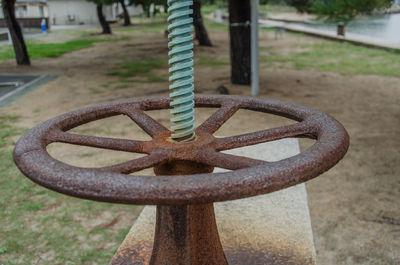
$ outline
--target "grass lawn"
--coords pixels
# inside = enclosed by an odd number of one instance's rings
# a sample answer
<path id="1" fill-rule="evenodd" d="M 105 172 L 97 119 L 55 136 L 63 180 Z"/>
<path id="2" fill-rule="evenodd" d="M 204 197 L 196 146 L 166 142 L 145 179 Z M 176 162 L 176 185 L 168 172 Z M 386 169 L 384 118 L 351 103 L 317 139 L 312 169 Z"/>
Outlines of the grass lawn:
<path id="1" fill-rule="evenodd" d="M 210 30 L 216 30 L 223 31 L 227 31 L 229 28 L 227 23 L 218 23 L 213 20 L 212 20 L 205 18 L 204 21 L 205 27 Z"/>
<path id="2" fill-rule="evenodd" d="M 289 54 L 285 54 L 275 47 L 261 47 L 261 61 L 264 67 L 288 67 L 284 64 L 290 63 L 294 68 L 301 70 L 306 69 L 331 72 L 338 72 L 344 74 L 382 75 L 385 76 L 400 76 L 400 53 L 396 51 L 387 51 L 363 47 L 347 43 L 329 42 L 315 42 L 317 43 L 297 45 L 297 49 L 290 50 Z M 299 34 L 298 38 L 303 38 Z"/>
<path id="3" fill-rule="evenodd" d="M 259 12 L 262 13 L 281 13 L 292 12 L 296 12 L 296 8 L 283 4 L 269 4 L 265 5 L 260 5 L 259 8 Z M 208 14 L 215 13 L 216 10 L 220 10 L 226 12 L 227 12 L 228 5 L 229 4 L 225 3 L 224 4 L 214 5 L 210 5 L 206 4 L 202 5 L 202 14 Z"/>
<path id="4" fill-rule="evenodd" d="M 120 82 L 124 83 L 128 83 L 133 81 L 146 82 L 168 82 L 167 75 L 166 77 L 167 72 L 166 70 L 164 76 L 152 71 L 158 69 L 167 68 L 167 57 L 154 58 L 150 58 L 132 61 L 126 61 L 122 63 L 116 65 L 106 74 L 113 76 L 118 76 Z M 126 88 L 127 84 L 121 84 L 115 88 L 119 89 Z M 133 80 L 130 78 L 138 78 Z"/>
<path id="5" fill-rule="evenodd" d="M 166 67 L 167 63 L 167 62 L 166 58 L 147 58 L 149 59 L 144 59 L 136 61 L 127 61 L 120 64 L 116 65 L 114 69 L 107 73 L 110 75 L 114 75 L 118 76 L 122 78 L 126 78 L 138 75 L 148 75 L 151 70 Z"/>
<path id="6" fill-rule="evenodd" d="M 143 23 L 125 27 L 114 29 L 114 31 L 119 32 L 124 32 L 137 31 L 151 33 L 157 33 L 164 32 L 167 28 L 167 24 L 166 19 L 164 20 L 159 22 L 151 23 Z"/>
<path id="7" fill-rule="evenodd" d="M 0 264 L 4 265 L 25 264 L 83 264 L 88 261 L 98 264 L 107 264 L 128 231 L 128 227 L 116 231 L 109 228 L 118 216 L 118 211 L 129 212 L 135 206 L 126 206 L 82 200 L 66 196 L 50 191 L 35 184 L 20 173 L 15 166 L 12 157 L 12 149 L 14 145 L 14 137 L 22 134 L 26 129 L 18 128 L 14 123 L 19 119 L 15 115 L 0 116 L 0 218 L 1 222 L 0 233 Z M 101 223 L 96 224 L 95 219 L 101 215 L 110 217 Z M 42 252 L 48 248 L 48 252 Z"/>
<path id="8" fill-rule="evenodd" d="M 58 57 L 68 52 L 76 50 L 83 49 L 91 47 L 94 43 L 98 42 L 113 41 L 126 40 L 129 38 L 125 37 L 116 38 L 114 37 L 108 37 L 106 38 L 81 38 L 67 41 L 63 43 L 42 43 L 35 41 L 27 41 L 26 43 L 29 54 L 31 59 L 37 59 L 49 57 Z M 0 47 L 0 60 L 6 60 L 15 58 L 13 47 L 10 45 L 4 45 Z"/>

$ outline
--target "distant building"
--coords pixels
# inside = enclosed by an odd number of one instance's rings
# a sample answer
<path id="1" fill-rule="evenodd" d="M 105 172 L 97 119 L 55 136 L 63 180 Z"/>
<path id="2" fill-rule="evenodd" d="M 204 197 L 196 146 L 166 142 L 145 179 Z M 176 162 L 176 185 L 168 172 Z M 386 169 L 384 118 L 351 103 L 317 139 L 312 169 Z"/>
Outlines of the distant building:
<path id="1" fill-rule="evenodd" d="M 16 9 L 15 11 L 18 21 L 35 20 L 45 18 L 49 25 L 47 26 L 56 25 L 80 25 L 84 24 L 95 25 L 99 24 L 96 7 L 95 3 L 84 0 L 17 0 L 15 5 Z M 111 5 L 103 6 L 103 11 L 105 16 L 108 21 L 116 21 L 118 16 L 122 13 L 122 7 L 116 3 Z M 141 7 L 137 8 L 130 6 L 128 8 L 130 15 L 137 15 L 142 13 L 143 11 Z M 3 10 L 0 8 L 0 20 L 4 18 Z M 0 27 L 4 24 L 0 22 Z"/>
<path id="2" fill-rule="evenodd" d="M 97 15 L 96 5 L 92 2 L 89 2 L 85 0 L 46 0 L 49 10 L 49 19 L 51 25 L 69 25 L 92 24 L 97 24 L 99 23 Z M 116 21 L 118 16 L 122 13 L 122 8 L 119 3 L 115 3 L 111 5 L 103 5 L 103 12 L 105 16 L 108 21 Z M 128 10 L 131 16 L 140 14 L 143 12 L 141 6 L 138 9 L 133 6 L 128 6 Z M 126 4 L 129 4 L 129 1 L 126 1 Z"/>
<path id="3" fill-rule="evenodd" d="M 48 9 L 47 5 L 46 0 L 17 0 L 15 4 L 15 13 L 17 18 L 44 18 L 48 17 Z M 0 18 L 4 18 L 3 9 L 0 9 Z M 0 6 L 2 1 L 0 0 Z"/>
<path id="4" fill-rule="evenodd" d="M 49 12 L 46 0 L 16 0 L 15 7 L 15 14 L 19 23 L 23 29 L 28 29 L 33 28 L 40 29 L 43 20 L 49 28 L 49 22 L 48 20 Z M 4 17 L 3 9 L 0 8 L 0 28 L 6 28 L 6 23 Z M 2 1 L 0 0 L 0 7 L 1 5 Z"/>
<path id="5" fill-rule="evenodd" d="M 93 2 L 89 2 L 85 0 L 47 0 L 47 4 L 49 9 L 49 19 L 51 25 L 69 25 L 92 24 L 99 24 L 97 15 L 96 6 Z M 107 6 L 103 6 L 103 11 L 108 21 L 116 20 L 117 15 L 116 4 Z"/>

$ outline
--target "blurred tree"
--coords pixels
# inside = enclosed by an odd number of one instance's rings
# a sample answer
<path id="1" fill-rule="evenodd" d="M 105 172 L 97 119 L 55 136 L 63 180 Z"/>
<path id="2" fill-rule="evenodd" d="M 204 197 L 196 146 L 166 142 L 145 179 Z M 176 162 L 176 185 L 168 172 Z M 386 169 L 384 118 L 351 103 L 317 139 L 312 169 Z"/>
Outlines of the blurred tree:
<path id="1" fill-rule="evenodd" d="M 136 4 L 140 4 L 142 7 L 144 12 L 146 13 L 147 17 L 150 17 L 150 6 L 152 2 L 147 0 L 133 0 L 132 2 Z"/>
<path id="2" fill-rule="evenodd" d="M 199 41 L 199 45 L 204 46 L 213 46 L 208 36 L 207 30 L 204 25 L 201 13 L 201 5 L 200 0 L 193 0 L 193 18 L 194 22 L 193 22 L 195 30 L 195 38 Z M 150 6 L 152 3 L 156 5 L 163 5 L 166 11 L 168 9 L 167 0 L 130 0 L 130 4 L 141 5 L 145 13 L 150 17 Z M 201 0 L 205 2 L 208 2 L 208 0 Z M 155 12 L 159 9 L 155 8 L 154 10 Z"/>
<path id="3" fill-rule="evenodd" d="M 309 12 L 311 7 L 312 7 L 314 1 L 316 0 L 286 0 L 286 3 L 291 6 L 295 7 L 297 10 L 298 11 L 302 13 L 307 12 Z"/>
<path id="4" fill-rule="evenodd" d="M 119 0 L 120 5 L 121 4 L 123 11 L 124 20 L 124 24 L 122 25 L 127 26 L 131 25 L 130 17 L 129 13 L 125 4 L 125 0 Z"/>
<path id="5" fill-rule="evenodd" d="M 18 65 L 30 65 L 30 59 L 27 50 L 22 31 L 20 25 L 19 25 L 15 15 L 15 4 L 16 0 L 3 0 L 1 3 L 2 5 L 4 16 L 5 21 L 11 36 L 15 54 L 16 56 L 16 61 Z"/>
<path id="6" fill-rule="evenodd" d="M 194 22 L 193 22 L 195 30 L 195 38 L 199 41 L 199 45 L 202 46 L 212 46 L 212 44 L 208 36 L 207 30 L 206 29 L 204 25 L 201 13 L 201 1 L 199 0 L 194 0 L 193 3 L 193 18 Z"/>
<path id="7" fill-rule="evenodd" d="M 119 0 L 88 0 L 86 1 L 92 2 L 96 4 L 98 18 L 100 23 L 102 27 L 102 34 L 112 34 L 111 29 L 103 13 L 103 5 L 108 5 L 116 2 Z"/>
<path id="8" fill-rule="evenodd" d="M 250 46 L 250 17 L 251 13 L 250 6 L 250 0 L 228 0 L 229 19 L 230 45 L 231 69 L 231 82 L 234 84 L 239 84 L 248 85 L 251 81 L 251 69 Z"/>
<path id="9" fill-rule="evenodd" d="M 158 5 L 162 5 L 166 8 L 164 9 L 167 10 L 167 0 L 130 0 L 130 4 L 141 5 L 143 9 L 144 12 L 146 13 L 147 17 L 150 17 L 150 8 L 151 4 Z M 153 12 L 156 12 L 156 8 L 155 7 Z M 155 15 L 155 13 L 152 14 Z"/>
<path id="10" fill-rule="evenodd" d="M 204 46 L 212 46 L 212 44 L 208 36 L 208 34 L 206 29 L 204 25 L 201 13 L 201 1 L 206 2 L 209 0 L 193 0 L 193 7 L 192 5 L 193 11 L 193 23 L 195 30 L 195 38 L 199 41 L 199 45 Z M 164 5 L 167 11 L 168 6 L 167 5 L 167 0 L 130 0 L 130 3 L 134 4 L 138 4 L 142 5 L 144 11 L 150 16 L 150 6 L 152 3 L 156 5 Z"/>
<path id="11" fill-rule="evenodd" d="M 353 20 L 360 15 L 370 15 L 376 10 L 390 7 L 393 4 L 394 0 L 371 0 L 367 1 L 363 0 L 285 0 L 288 4 L 293 6 L 300 12 L 307 12 L 317 14 L 321 18 L 325 18 L 327 21 L 337 23 L 338 27 L 337 31 L 338 35 L 345 35 L 345 29 L 348 23 Z"/>
<path id="12" fill-rule="evenodd" d="M 330 21 L 338 23 L 342 23 L 346 25 L 351 21 L 358 15 L 369 15 L 376 10 L 390 7 L 393 4 L 394 0 L 367 0 L 369 1 L 361 0 L 317 0 L 311 1 L 312 5 L 308 10 L 310 12 L 315 13 L 321 17 L 323 17 Z"/>

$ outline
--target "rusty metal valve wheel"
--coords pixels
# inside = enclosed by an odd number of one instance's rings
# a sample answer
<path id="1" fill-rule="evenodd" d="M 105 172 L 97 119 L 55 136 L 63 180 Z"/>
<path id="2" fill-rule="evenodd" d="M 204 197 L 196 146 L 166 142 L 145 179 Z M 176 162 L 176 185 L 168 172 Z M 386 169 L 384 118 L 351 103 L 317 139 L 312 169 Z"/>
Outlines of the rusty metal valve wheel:
<path id="1" fill-rule="evenodd" d="M 220 108 L 196 129 L 196 140 L 189 142 L 176 143 L 169 139 L 170 131 L 143 111 L 169 108 L 170 99 L 162 97 L 130 100 L 122 102 L 104 104 L 68 113 L 49 120 L 28 131 L 16 144 L 14 155 L 15 162 L 21 171 L 35 182 L 50 189 L 73 196 L 100 201 L 133 204 L 177 205 L 207 203 L 242 198 L 267 193 L 288 187 L 308 180 L 317 176 L 335 165 L 346 153 L 349 143 L 348 135 L 342 125 L 327 114 L 302 106 L 282 101 L 249 97 L 227 96 L 196 96 L 195 101 L 196 107 L 215 107 Z M 60 142 L 121 151 L 149 154 L 147 156 L 112 166 L 100 168 L 80 168 L 68 165 L 53 158 L 46 152 L 46 146 L 55 142 Z M 269 162 L 222 153 L 221 151 L 280 139 L 288 137 L 308 137 L 316 140 L 313 146 L 298 155 L 276 162 Z M 211 135 L 239 109 L 244 109 L 274 114 L 298 121 L 294 124 L 236 136 L 217 138 Z M 66 132 L 80 125 L 96 120 L 121 114 L 128 116 L 154 139 L 147 141 L 141 141 L 79 135 Z M 154 166 L 161 173 L 168 171 L 174 172 L 171 162 L 184 161 L 192 168 L 192 173 L 201 172 L 212 172 L 213 166 L 233 170 L 225 173 L 181 175 L 178 171 L 175 175 L 140 176 L 127 174 Z"/>
<path id="2" fill-rule="evenodd" d="M 14 151 L 14 158 L 17 165 L 23 173 L 37 183 L 50 189 L 73 196 L 100 201 L 133 204 L 157 204 L 155 236 L 152 248 L 148 251 L 141 245 L 128 245 L 120 248 L 109 264 L 144 264 L 157 265 L 166 264 L 205 265 L 252 264 L 251 252 L 245 263 L 241 263 L 230 253 L 225 253 L 220 241 L 214 213 L 213 202 L 237 199 L 271 192 L 303 182 L 317 176 L 335 165 L 346 153 L 349 143 L 349 138 L 343 126 L 327 114 L 305 107 L 281 101 L 248 97 L 226 96 L 196 96 L 195 107 L 215 107 L 220 108 L 196 129 L 196 139 L 189 142 L 174 142 L 169 138 L 172 132 L 143 112 L 149 110 L 169 109 L 170 98 L 148 98 L 100 105 L 68 113 L 44 122 L 27 132 L 18 142 Z M 55 142 L 60 142 L 130 152 L 147 154 L 147 156 L 108 167 L 98 168 L 80 168 L 65 164 L 51 157 L 46 150 L 46 146 Z M 306 137 L 317 140 L 312 146 L 298 155 L 275 162 L 269 162 L 223 153 L 222 151 L 279 139 L 288 137 Z M 149 141 L 141 141 L 79 135 L 66 132 L 71 129 L 86 123 L 115 115 L 127 115 L 153 138 Z M 298 121 L 294 124 L 241 135 L 219 138 L 212 135 L 240 108 L 282 116 Z M 152 166 L 157 176 L 142 176 L 129 174 Z M 233 170 L 229 172 L 211 174 L 214 167 L 218 167 Z"/>

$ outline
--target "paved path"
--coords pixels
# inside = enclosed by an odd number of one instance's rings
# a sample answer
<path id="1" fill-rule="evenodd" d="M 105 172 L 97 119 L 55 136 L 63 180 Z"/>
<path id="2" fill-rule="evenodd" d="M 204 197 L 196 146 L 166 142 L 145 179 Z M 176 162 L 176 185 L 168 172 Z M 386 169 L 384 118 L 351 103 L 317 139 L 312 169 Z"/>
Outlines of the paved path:
<path id="1" fill-rule="evenodd" d="M 346 33 L 346 37 L 337 36 L 335 32 L 320 30 L 305 26 L 273 20 L 264 20 L 260 19 L 259 22 L 261 27 L 272 27 L 283 28 L 288 31 L 300 33 L 324 38 L 343 42 L 344 41 L 359 45 L 370 47 L 379 48 L 389 50 L 396 50 L 400 51 L 400 43 L 391 43 L 375 38 L 369 37 L 362 35 L 350 33 Z"/>

